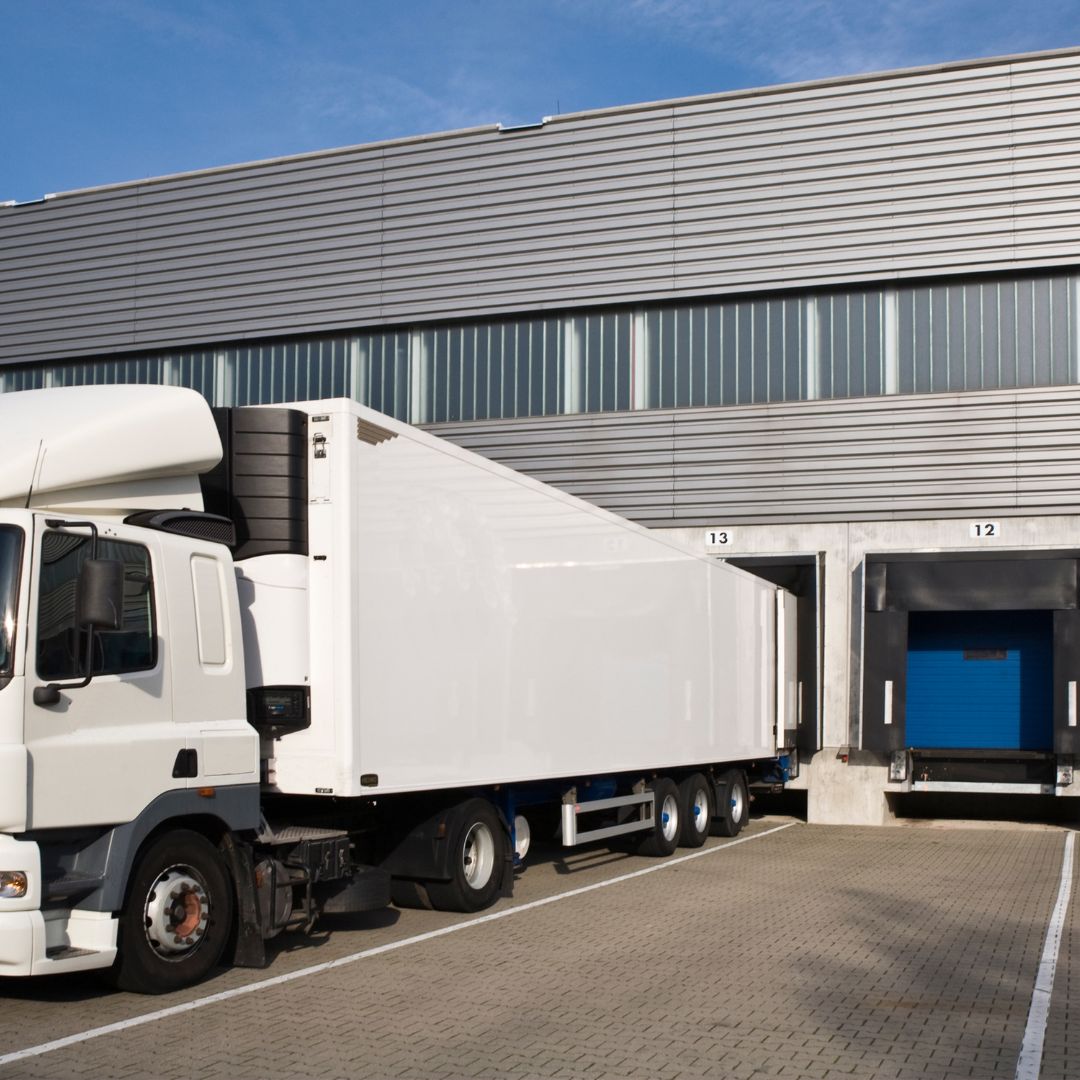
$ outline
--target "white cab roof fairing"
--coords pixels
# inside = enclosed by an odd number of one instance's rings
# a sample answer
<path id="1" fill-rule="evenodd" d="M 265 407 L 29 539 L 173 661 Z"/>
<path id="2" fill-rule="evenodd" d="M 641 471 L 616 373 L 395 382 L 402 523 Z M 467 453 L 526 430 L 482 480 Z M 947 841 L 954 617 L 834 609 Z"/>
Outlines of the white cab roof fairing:
<path id="1" fill-rule="evenodd" d="M 213 467 L 221 458 L 222 448 L 210 408 L 199 394 L 186 388 L 148 385 L 95 385 L 0 393 L 0 505 L 41 508 L 85 508 L 119 513 L 146 507 L 203 509 L 197 475 Z"/>

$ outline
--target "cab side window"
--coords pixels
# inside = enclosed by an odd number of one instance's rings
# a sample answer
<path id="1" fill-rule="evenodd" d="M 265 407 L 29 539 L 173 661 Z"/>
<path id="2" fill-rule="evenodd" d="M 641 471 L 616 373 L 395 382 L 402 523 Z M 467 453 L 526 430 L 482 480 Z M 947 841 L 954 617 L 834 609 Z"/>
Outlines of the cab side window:
<path id="1" fill-rule="evenodd" d="M 84 675 L 88 632 L 77 629 L 75 616 L 77 581 L 80 568 L 91 552 L 90 536 L 50 531 L 43 535 L 39 573 L 38 634 L 36 650 L 38 676 L 51 680 L 77 679 Z M 91 659 L 93 675 L 114 674 L 152 669 L 156 662 L 156 644 L 151 567 L 148 550 L 141 545 L 99 538 L 97 558 L 120 560 L 126 568 L 122 627 L 117 631 L 96 631 Z"/>

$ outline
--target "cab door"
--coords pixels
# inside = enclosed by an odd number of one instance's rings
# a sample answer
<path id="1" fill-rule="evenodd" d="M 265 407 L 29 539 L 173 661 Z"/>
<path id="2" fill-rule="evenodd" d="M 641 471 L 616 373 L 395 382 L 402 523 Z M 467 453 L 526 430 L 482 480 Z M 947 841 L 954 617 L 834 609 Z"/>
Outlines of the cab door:
<path id="1" fill-rule="evenodd" d="M 168 657 L 159 629 L 167 625 L 164 590 L 158 587 L 160 554 L 154 533 L 121 525 L 102 525 L 96 541 L 90 528 L 36 515 L 33 540 L 26 673 L 26 743 L 30 764 L 29 829 L 85 825 L 109 825 L 130 821 L 164 790 L 184 786 L 185 780 L 172 777 L 178 754 L 186 745 L 183 731 L 173 723 Z M 90 633 L 76 626 L 76 600 L 79 569 L 95 550 L 97 559 L 118 559 L 124 566 L 124 599 L 120 629 Z M 52 705 L 34 704 L 33 689 L 51 683 L 60 685 L 60 701 Z M 89 671 L 93 678 L 85 687 L 67 686 L 81 681 Z"/>

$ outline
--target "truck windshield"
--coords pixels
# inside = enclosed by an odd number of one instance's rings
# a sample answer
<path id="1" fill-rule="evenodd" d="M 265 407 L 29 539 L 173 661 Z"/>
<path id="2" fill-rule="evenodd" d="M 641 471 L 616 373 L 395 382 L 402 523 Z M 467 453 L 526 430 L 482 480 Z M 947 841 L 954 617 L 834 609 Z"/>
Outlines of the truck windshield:
<path id="1" fill-rule="evenodd" d="M 13 668 L 17 598 L 23 543 L 23 530 L 13 526 L 0 526 L 0 680 L 10 678 Z"/>

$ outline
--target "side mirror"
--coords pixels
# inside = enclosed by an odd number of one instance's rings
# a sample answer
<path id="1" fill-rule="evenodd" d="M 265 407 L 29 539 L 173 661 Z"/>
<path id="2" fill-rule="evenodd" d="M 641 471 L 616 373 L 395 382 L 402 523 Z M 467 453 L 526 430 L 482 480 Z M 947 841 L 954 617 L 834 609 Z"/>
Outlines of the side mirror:
<path id="1" fill-rule="evenodd" d="M 79 629 L 116 630 L 122 627 L 124 589 L 124 565 L 120 560 L 91 559 L 84 562 L 79 572 L 76 603 L 76 622 Z"/>

